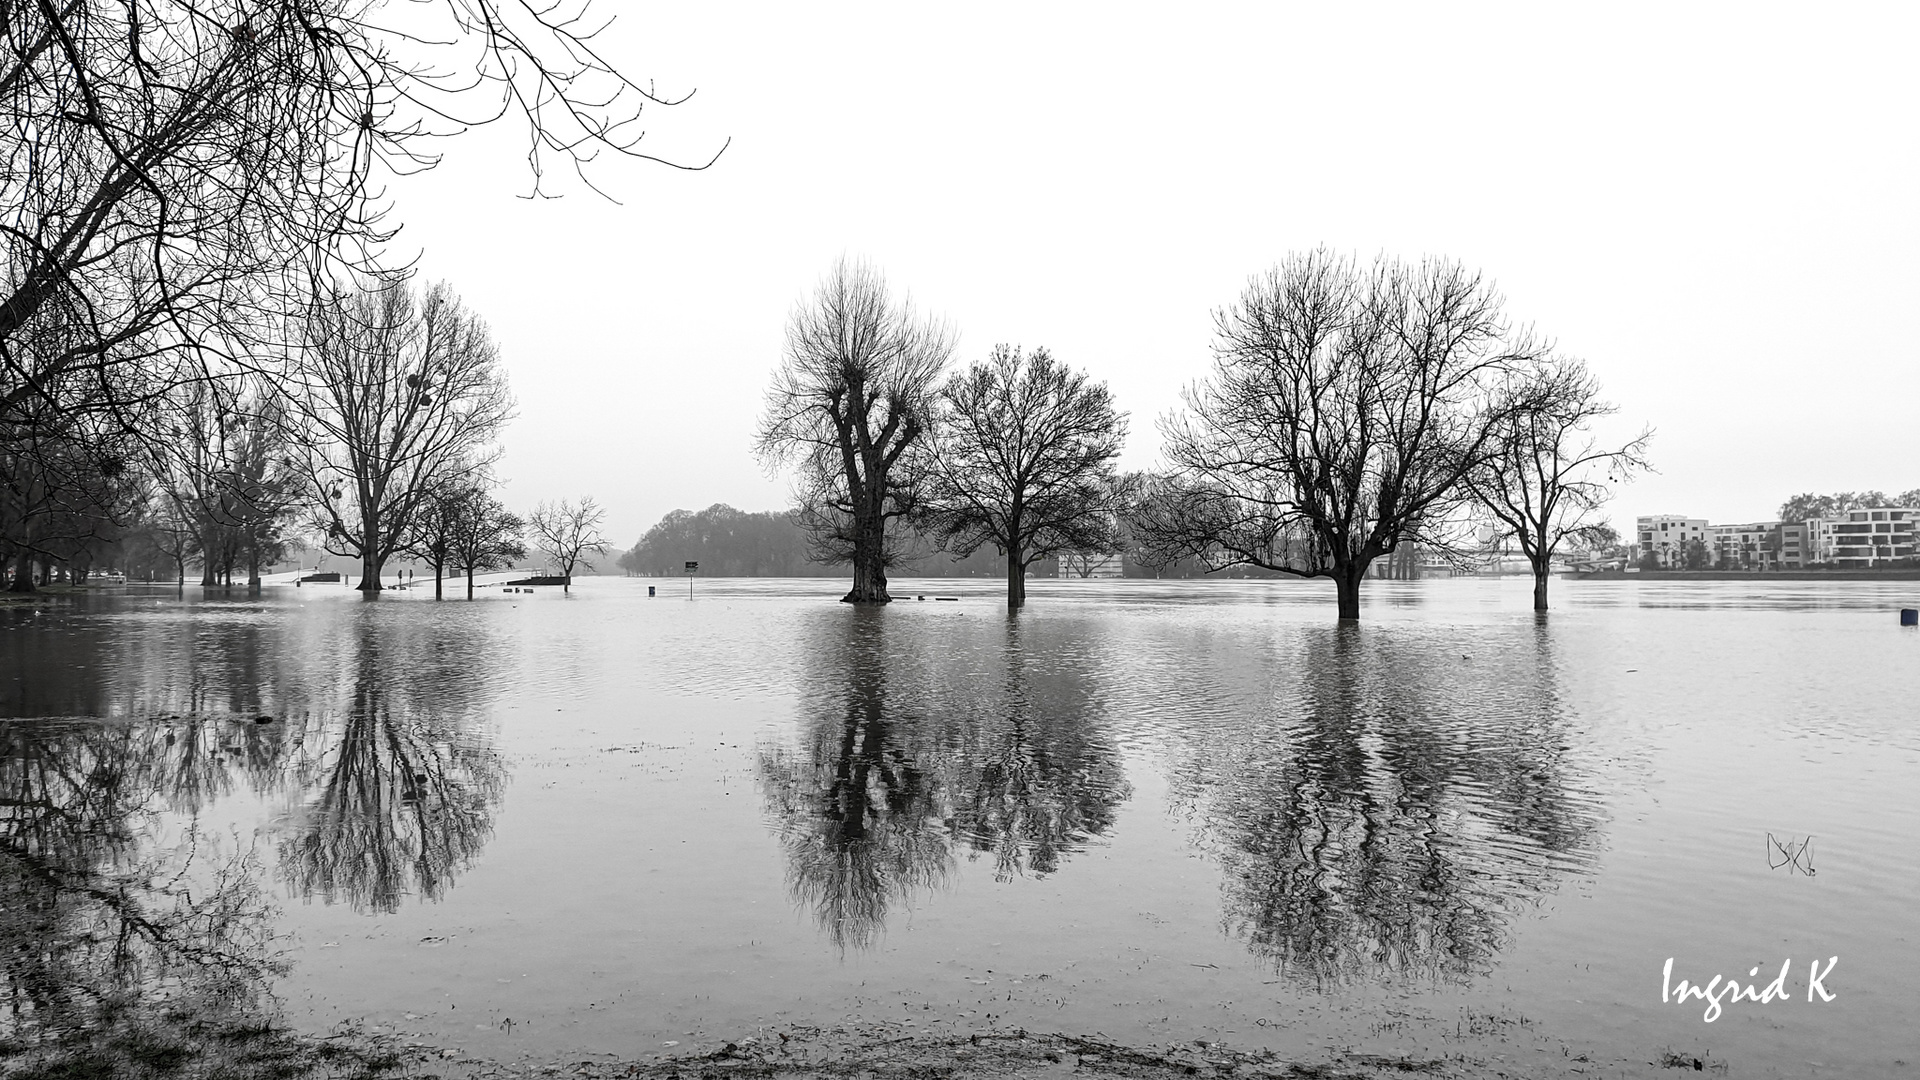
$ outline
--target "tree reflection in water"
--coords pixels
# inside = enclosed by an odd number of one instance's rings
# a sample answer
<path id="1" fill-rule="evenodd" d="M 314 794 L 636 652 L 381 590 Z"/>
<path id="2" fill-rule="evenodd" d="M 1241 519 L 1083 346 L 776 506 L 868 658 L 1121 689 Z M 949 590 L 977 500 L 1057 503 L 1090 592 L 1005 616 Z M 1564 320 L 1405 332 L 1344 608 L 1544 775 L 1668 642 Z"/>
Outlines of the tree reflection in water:
<path id="1" fill-rule="evenodd" d="M 1199 747 L 1175 784 L 1197 812 L 1204 841 L 1222 863 L 1225 928 L 1290 979 L 1319 988 L 1392 976 L 1461 982 L 1488 972 L 1517 909 L 1549 893 L 1562 872 L 1590 864 L 1599 801 L 1571 787 L 1566 738 L 1555 693 L 1551 642 L 1544 625 L 1496 656 L 1459 664 L 1448 642 L 1416 644 L 1374 627 L 1307 629 L 1294 685 L 1280 692 L 1272 718 L 1198 731 Z"/>
<path id="2" fill-rule="evenodd" d="M 271 978 L 283 969 L 274 941 L 264 853 L 202 823 L 220 799 L 239 793 L 292 806 L 278 821 L 278 874 L 291 893 L 391 912 L 408 896 L 437 900 L 486 842 L 506 773 L 481 724 L 484 687 L 475 676 L 498 662 L 487 625 L 478 620 L 428 622 L 357 609 L 348 622 L 295 647 L 263 639 L 263 620 L 209 618 L 198 635 L 180 635 L 173 623 L 134 623 L 121 637 L 76 635 L 66 641 L 18 636 L 9 651 L 39 661 L 65 649 L 74 681 L 43 677 L 16 704 L 79 705 L 92 713 L 69 718 L 0 720 L 0 962 L 6 973 L 0 1035 L 18 1041 L 107 1025 L 132 1011 L 180 1000 L 252 1012 L 271 1008 Z M 100 719 L 110 711 L 146 719 Z"/>
<path id="3" fill-rule="evenodd" d="M 26 1042 L 81 1028 L 97 1028 L 138 1005 L 186 997 L 225 1009 L 256 1011 L 266 999 L 270 978 L 281 970 L 270 931 L 273 910 L 259 881 L 261 868 L 253 853 L 173 823 L 213 791 L 228 787 L 240 762 L 257 756 L 269 735 L 239 726 L 228 732 L 211 723 L 137 724 L 78 721 L 11 721 L 0 725 L 0 951 L 6 979 L 6 1009 L 0 1013 L 0 1032 Z"/>
<path id="4" fill-rule="evenodd" d="M 347 707 L 305 727 L 292 753 L 291 777 L 306 800 L 279 848 L 279 874 L 291 891 L 331 903 L 343 901 L 362 911 L 395 912 L 408 895 L 436 901 L 479 853 L 491 835 L 493 813 L 504 787 L 505 773 L 500 757 L 469 711 L 479 675 L 487 666 L 474 642 L 453 642 L 363 620 L 358 627 Z M 459 657 L 473 665 L 465 670 L 441 670 L 430 655 Z"/>
<path id="5" fill-rule="evenodd" d="M 1068 856 L 1107 831 L 1128 792 L 1113 744 L 1101 724 L 1086 685 L 1069 668 L 1036 663 L 1048 642 L 1021 639 L 1023 630 L 1010 614 L 1000 641 L 970 641 L 949 622 L 935 629 L 905 613 L 858 609 L 837 613 L 845 622 L 822 631 L 803 694 L 798 748 L 763 745 L 758 768 L 770 820 L 787 853 L 789 884 L 797 904 L 812 910 L 836 947 L 870 948 L 891 911 L 944 882 L 953 871 L 956 847 L 974 855 L 992 855 L 997 879 L 1050 874 Z"/>

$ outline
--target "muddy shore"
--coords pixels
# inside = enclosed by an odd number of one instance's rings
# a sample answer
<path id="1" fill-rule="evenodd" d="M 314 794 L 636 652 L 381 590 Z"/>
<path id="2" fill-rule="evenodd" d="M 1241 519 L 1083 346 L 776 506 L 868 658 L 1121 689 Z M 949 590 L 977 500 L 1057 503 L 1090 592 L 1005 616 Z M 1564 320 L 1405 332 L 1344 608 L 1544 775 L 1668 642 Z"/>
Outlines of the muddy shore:
<path id="1" fill-rule="evenodd" d="M 551 1077 L 591 1080 L 823 1080 L 935 1080 L 946 1077 L 1163 1080 L 1218 1080 L 1222 1078 L 1341 1080 L 1430 1077 L 1440 1080 L 1671 1076 L 1674 1069 L 1727 1075 L 1725 1064 L 1659 1049 L 1643 1061 L 1601 1061 L 1516 1038 L 1510 1052 L 1470 1050 L 1388 1056 L 1333 1048 L 1312 1059 L 1291 1059 L 1267 1050 L 1248 1051 L 1206 1040 L 1158 1046 L 1129 1046 L 1100 1037 L 1010 1029 L 943 1035 L 885 1022 L 769 1027 L 720 1044 L 671 1050 L 643 1060 L 603 1055 L 509 1061 L 469 1058 L 456 1050 L 349 1030 L 326 1036 L 304 1035 L 254 1020 L 208 1023 L 177 1016 L 157 1022 L 129 1023 L 34 1046 L 0 1044 L 0 1079 L 9 1080 L 293 1080 L 311 1077 L 344 1080 L 529 1080 Z"/>

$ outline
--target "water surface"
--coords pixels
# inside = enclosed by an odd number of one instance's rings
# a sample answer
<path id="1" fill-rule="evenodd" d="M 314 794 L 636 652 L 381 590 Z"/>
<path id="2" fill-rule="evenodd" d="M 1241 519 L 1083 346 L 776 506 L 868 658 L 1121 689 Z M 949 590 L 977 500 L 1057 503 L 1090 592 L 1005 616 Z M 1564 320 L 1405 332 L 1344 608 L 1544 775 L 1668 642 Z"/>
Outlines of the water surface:
<path id="1" fill-rule="evenodd" d="M 568 597 L 542 592 L 463 602 L 281 589 L 255 600 L 154 593 L 0 612 L 0 852 L 6 933 L 45 946 L 8 953 L 16 1025 L 73 1021 L 112 986 L 199 986 L 282 1001 L 292 1020 L 316 1030 L 351 1022 L 496 1056 L 693 1049 L 766 1026 L 854 1015 L 912 1020 L 935 1031 L 1006 1024 L 1148 1042 L 1214 1038 L 1306 1056 L 1337 1048 L 1504 1057 L 1529 1070 L 1637 1069 L 1666 1049 L 1732 1061 L 1743 1075 L 1895 1075 L 1917 1053 L 1904 1026 L 1920 988 L 1915 922 L 1920 636 L 1896 625 L 1912 584 L 1556 582 L 1552 616 L 1528 612 L 1528 581 L 1372 582 L 1363 626 L 1336 627 L 1324 589 L 1290 582 L 1035 582 L 1028 610 L 1009 617 L 989 583 L 896 582 L 910 599 L 873 612 L 842 607 L 834 581 L 712 581 L 646 598 L 645 582 L 588 578 Z M 1731 1004 L 1709 1025 L 1700 1003 L 1661 1004 L 1666 958 L 1678 980 L 1791 968 L 1791 1002 Z M 1806 1002 L 1808 962 L 1833 956 L 1832 1002 Z"/>

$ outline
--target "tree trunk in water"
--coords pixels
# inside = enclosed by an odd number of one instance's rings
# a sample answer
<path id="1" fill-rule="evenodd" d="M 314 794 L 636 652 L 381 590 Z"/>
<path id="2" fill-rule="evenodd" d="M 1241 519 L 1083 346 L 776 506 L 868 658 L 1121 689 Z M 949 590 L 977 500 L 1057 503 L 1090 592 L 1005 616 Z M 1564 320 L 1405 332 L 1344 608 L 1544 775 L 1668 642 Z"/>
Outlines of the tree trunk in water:
<path id="1" fill-rule="evenodd" d="M 10 591 L 21 593 L 31 593 L 35 591 L 32 573 L 32 562 L 31 555 L 23 549 L 17 557 Z"/>
<path id="2" fill-rule="evenodd" d="M 1333 576 L 1335 581 L 1339 619 L 1343 621 L 1358 621 L 1360 617 L 1360 588 L 1366 572 L 1365 564 L 1358 564 L 1353 566 L 1337 567 Z"/>
<path id="3" fill-rule="evenodd" d="M 381 576 L 384 562 L 377 556 L 381 531 L 381 524 L 376 513 L 364 513 L 361 528 L 360 547 L 363 554 L 362 578 L 357 588 L 365 593 L 378 593 L 382 588 Z M 378 506 L 377 500 L 364 500 L 362 506 Z"/>
<path id="4" fill-rule="evenodd" d="M 841 602 L 859 604 L 867 603 L 882 604 L 890 602 L 884 564 L 884 520 L 862 523 L 857 533 L 853 561 L 853 586 L 843 598 Z"/>
<path id="5" fill-rule="evenodd" d="M 1548 610 L 1548 591 L 1549 567 L 1542 563 L 1534 566 L 1533 608 L 1537 612 L 1544 612 Z"/>
<path id="6" fill-rule="evenodd" d="M 442 599 L 444 563 L 437 561 L 434 563 L 435 583 L 435 598 L 437 602 Z"/>
<path id="7" fill-rule="evenodd" d="M 474 578 L 474 569 L 471 565 L 465 568 L 466 572 L 466 599 L 469 601 L 473 600 Z"/>
<path id="8" fill-rule="evenodd" d="M 250 596 L 258 596 L 262 586 L 259 568 L 259 553 L 257 547 L 249 547 L 248 580 L 248 590 Z"/>
<path id="9" fill-rule="evenodd" d="M 1024 605 L 1025 597 L 1025 569 L 1023 563 L 1023 553 L 1015 546 L 1007 551 L 1007 600 L 1009 608 L 1017 608 Z"/>

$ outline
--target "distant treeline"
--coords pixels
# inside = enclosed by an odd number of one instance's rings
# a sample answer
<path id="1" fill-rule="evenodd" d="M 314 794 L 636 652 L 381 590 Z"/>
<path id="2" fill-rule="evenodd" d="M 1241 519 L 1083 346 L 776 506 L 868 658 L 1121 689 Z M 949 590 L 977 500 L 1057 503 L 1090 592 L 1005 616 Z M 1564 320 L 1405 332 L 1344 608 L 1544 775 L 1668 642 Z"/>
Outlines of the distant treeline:
<path id="1" fill-rule="evenodd" d="M 847 566 L 824 564 L 811 560 L 807 533 L 784 511 L 745 512 L 722 503 L 699 511 L 673 510 L 645 533 L 635 545 L 618 559 L 618 566 L 627 573 L 645 576 L 668 576 L 682 574 L 685 562 L 698 561 L 701 575 L 720 577 L 839 577 L 848 575 Z M 893 571 L 896 576 L 967 577 L 1001 577 L 1006 570 L 993 551 L 983 551 L 958 562 L 926 543 L 912 548 L 925 553 Z"/>
<path id="2" fill-rule="evenodd" d="M 634 546 L 617 559 L 619 569 L 640 577 L 681 575 L 686 561 L 698 561 L 701 575 L 719 577 L 846 577 L 850 572 L 846 564 L 825 564 L 811 560 L 807 534 L 786 511 L 745 512 L 721 503 L 700 511 L 673 510 L 645 533 Z M 989 545 L 959 561 L 922 538 L 909 547 L 920 554 L 890 572 L 897 577 L 1005 577 L 1004 556 Z M 1129 552 L 1124 561 L 1126 577 L 1206 577 L 1204 566 L 1190 559 L 1154 571 Z M 1035 577 L 1055 577 L 1059 571 L 1057 559 L 1038 561 L 1029 572 Z M 1280 575 L 1255 568 L 1237 567 L 1216 577 L 1271 577 Z"/>

